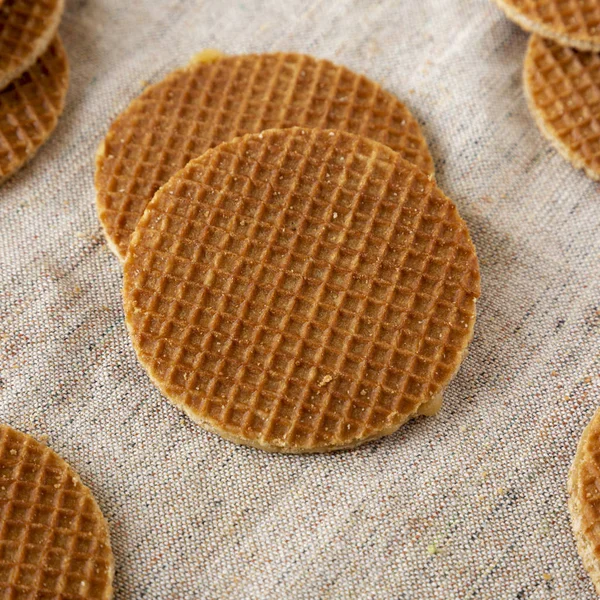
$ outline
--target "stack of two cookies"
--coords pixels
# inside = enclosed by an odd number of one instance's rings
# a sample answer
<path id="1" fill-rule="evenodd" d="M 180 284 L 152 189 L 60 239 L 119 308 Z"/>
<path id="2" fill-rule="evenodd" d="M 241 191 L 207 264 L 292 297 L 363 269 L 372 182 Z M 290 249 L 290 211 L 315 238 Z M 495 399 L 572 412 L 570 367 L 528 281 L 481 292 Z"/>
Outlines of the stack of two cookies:
<path id="1" fill-rule="evenodd" d="M 479 279 L 477 257 L 466 226 L 454 205 L 434 183 L 432 160 L 418 123 L 404 105 L 369 79 L 329 62 L 298 54 L 276 54 L 240 56 L 204 55 L 143 92 L 113 123 L 97 155 L 97 208 L 110 246 L 124 263 L 124 301 L 126 321 L 138 358 L 160 390 L 204 427 L 234 441 L 267 450 L 300 453 L 351 447 L 392 432 L 414 415 L 435 413 L 443 391 L 457 370 L 473 334 Z"/>
<path id="2" fill-rule="evenodd" d="M 600 180 L 600 3 L 596 0 L 495 0 L 509 18 L 533 34 L 530 39 L 524 66 L 524 87 L 530 111 L 542 133 L 564 157 L 594 180 Z"/>
<path id="3" fill-rule="evenodd" d="M 63 110 L 68 84 L 68 60 L 57 31 L 64 8 L 64 0 L 1 0 L 0 5 L 0 182 L 5 180 L 27 162 L 52 133 Z"/>

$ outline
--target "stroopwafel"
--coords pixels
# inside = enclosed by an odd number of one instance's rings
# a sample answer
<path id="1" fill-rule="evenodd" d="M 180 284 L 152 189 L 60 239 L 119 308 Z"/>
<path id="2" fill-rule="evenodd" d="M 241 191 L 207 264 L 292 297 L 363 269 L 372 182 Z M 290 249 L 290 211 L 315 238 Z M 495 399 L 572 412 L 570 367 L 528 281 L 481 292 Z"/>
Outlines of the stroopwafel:
<path id="1" fill-rule="evenodd" d="M 577 449 L 576 455 L 569 474 L 569 506 L 574 534 L 576 539 L 578 550 L 584 565 L 600 595 L 600 421 L 600 409 L 595 414 L 583 433 Z"/>
<path id="2" fill-rule="evenodd" d="M 595 180 L 600 179 L 600 55 L 582 52 L 561 46 L 549 40 L 533 35 L 530 40 L 524 66 L 524 88 L 530 111 L 541 132 L 563 156 L 579 169 L 583 169 L 588 176 Z"/>
<path id="3" fill-rule="evenodd" d="M 433 173 L 433 163 L 418 123 L 404 105 L 374 82 L 328 61 L 292 53 L 222 57 L 208 62 L 193 60 L 188 66 L 169 75 L 161 82 L 148 88 L 115 120 L 97 154 L 96 188 L 98 213 L 110 247 L 120 259 L 124 259 L 131 235 L 143 211 L 157 189 L 189 161 L 208 149 L 237 136 L 270 128 L 299 126 L 338 129 L 364 135 L 387 145 L 428 173 Z"/>
<path id="4" fill-rule="evenodd" d="M 68 60 L 60 39 L 56 37 L 44 54 L 38 59 L 34 65 L 6 88 L 0 92 L 0 183 L 6 179 L 31 159 L 40 147 L 49 137 L 55 128 L 63 109 L 69 81 Z"/>
<path id="5" fill-rule="evenodd" d="M 495 0 L 496 4 L 501 8 L 510 19 L 526 30 L 552 40 L 561 45 L 576 48 L 583 51 L 600 51 L 600 4 L 595 0 Z"/>
<path id="6" fill-rule="evenodd" d="M 74 470 L 52 450 L 29 436 L 4 425 L 0 425 L 0 598 L 50 598 L 107 600 L 112 597 L 112 586 L 114 563 L 106 521 L 89 489 L 82 484 Z"/>
<path id="7" fill-rule="evenodd" d="M 313 452 L 349 447 L 390 433 L 431 402 L 435 403 L 457 370 L 473 334 L 476 300 L 480 293 L 477 257 L 468 232 L 453 203 L 440 191 L 430 177 L 387 147 L 370 139 L 342 132 L 293 128 L 252 134 L 218 146 L 191 162 L 156 193 L 135 230 L 124 267 L 124 301 L 126 321 L 138 358 L 164 394 L 204 427 L 234 441 L 272 451 Z"/>
<path id="8" fill-rule="evenodd" d="M 35 62 L 46 50 L 55 36 L 60 22 L 64 7 L 64 0 L 5 0 L 0 6 L 0 90 L 5 87 L 35 63 Z"/>

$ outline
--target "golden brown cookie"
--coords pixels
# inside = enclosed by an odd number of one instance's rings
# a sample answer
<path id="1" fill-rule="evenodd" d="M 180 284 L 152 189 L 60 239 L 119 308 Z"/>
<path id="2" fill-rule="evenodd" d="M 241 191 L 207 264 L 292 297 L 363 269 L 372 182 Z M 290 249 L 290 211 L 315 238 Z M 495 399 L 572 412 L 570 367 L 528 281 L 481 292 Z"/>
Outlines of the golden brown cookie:
<path id="1" fill-rule="evenodd" d="M 600 410 L 595 413 L 592 420 L 584 431 L 578 446 L 576 455 L 569 476 L 569 508 L 571 515 L 573 529 L 579 553 L 586 569 L 600 595 Z"/>
<path id="2" fill-rule="evenodd" d="M 202 426 L 236 442 L 268 450 L 298 453 L 348 448 L 392 432 L 429 403 L 435 403 L 459 367 L 473 333 L 476 300 L 480 293 L 477 257 L 466 226 L 454 205 L 425 173 L 379 142 L 344 132 L 295 128 L 253 134 L 222 144 L 193 160 L 156 193 L 136 228 L 124 267 L 124 302 L 127 325 L 139 359 L 161 391 Z"/>
<path id="3" fill-rule="evenodd" d="M 6 179 L 30 160 L 40 147 L 49 137 L 55 128 L 63 110 L 69 81 L 68 59 L 58 36 L 32 67 L 6 88 L 0 92 L 0 183 Z"/>
<path id="4" fill-rule="evenodd" d="M 114 566 L 107 524 L 89 489 L 82 484 L 76 472 L 52 450 L 29 436 L 4 425 L 0 425 L 0 598 L 50 598 L 106 600 L 112 597 L 112 585 Z"/>
<path id="5" fill-rule="evenodd" d="M 552 40 L 563 46 L 572 47 L 584 51 L 600 51 L 600 3 L 596 0 L 494 0 L 510 19 L 526 30 Z"/>
<path id="6" fill-rule="evenodd" d="M 563 156 L 579 169 L 583 169 L 589 177 L 597 181 L 600 177 L 600 55 L 581 52 L 561 46 L 538 36 L 531 36 L 524 65 L 524 88 L 530 111 L 541 132 Z"/>
<path id="7" fill-rule="evenodd" d="M 38 58 L 44 53 L 55 36 L 60 22 L 64 7 L 64 0 L 5 0 L 0 6 L 0 90 L 5 87 L 35 63 Z"/>
<path id="8" fill-rule="evenodd" d="M 377 84 L 340 66 L 308 56 L 290 53 L 218 57 L 212 51 L 209 60 L 193 60 L 188 67 L 172 73 L 161 82 L 147 89 L 115 120 L 98 152 L 96 179 L 98 213 L 111 249 L 123 260 L 135 225 L 155 192 L 176 171 L 209 148 L 240 135 L 278 127 L 301 126 L 338 129 L 360 134 L 386 144 L 429 174 L 433 172 L 433 163 L 419 125 L 406 107 Z"/>

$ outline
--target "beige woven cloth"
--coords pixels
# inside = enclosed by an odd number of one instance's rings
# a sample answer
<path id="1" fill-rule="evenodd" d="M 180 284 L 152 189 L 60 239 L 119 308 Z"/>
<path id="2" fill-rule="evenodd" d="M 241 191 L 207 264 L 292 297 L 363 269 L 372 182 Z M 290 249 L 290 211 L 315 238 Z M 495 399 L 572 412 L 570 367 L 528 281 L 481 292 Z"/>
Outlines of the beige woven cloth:
<path id="1" fill-rule="evenodd" d="M 600 188 L 570 167 L 540 136 L 527 112 L 521 85 L 521 69 L 527 38 L 487 0 L 121 0 L 69 0 L 61 31 L 72 62 L 72 84 L 64 116 L 54 136 L 29 166 L 3 186 L 0 195 L 0 419 L 33 435 L 49 434 L 49 444 L 74 466 L 95 494 L 109 522 L 116 557 L 116 598 L 297 599 L 593 599 L 594 594 L 575 550 L 566 505 L 566 476 L 581 431 L 600 402 Z M 112 118 L 140 91 L 143 80 L 155 81 L 205 46 L 228 52 L 295 50 L 329 58 L 376 78 L 415 110 L 431 143 L 440 185 L 457 203 L 472 232 L 481 260 L 483 293 L 472 351 L 448 392 L 439 417 L 416 420 L 391 437 L 352 452 L 321 456 L 276 456 L 236 446 L 200 429 L 162 398 L 137 363 L 124 326 L 120 293 L 122 268 L 106 248 L 94 210 L 93 155 Z"/>

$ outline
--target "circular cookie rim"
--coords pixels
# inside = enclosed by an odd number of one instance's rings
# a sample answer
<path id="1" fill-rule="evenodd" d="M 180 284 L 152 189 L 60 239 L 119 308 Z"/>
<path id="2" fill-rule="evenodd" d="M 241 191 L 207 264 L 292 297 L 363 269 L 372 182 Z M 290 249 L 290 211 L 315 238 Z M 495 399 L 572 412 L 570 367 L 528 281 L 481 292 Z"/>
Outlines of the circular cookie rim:
<path id="1" fill-rule="evenodd" d="M 123 266 L 126 259 L 127 251 L 123 252 L 118 243 L 107 230 L 107 224 L 101 213 L 107 208 L 99 202 L 101 193 L 106 194 L 106 189 L 99 186 L 99 177 L 107 157 L 106 145 L 116 134 L 113 130 L 116 124 L 141 102 L 143 96 L 169 83 L 171 79 L 175 80 L 183 74 L 193 71 L 201 64 L 209 64 L 224 60 L 242 57 L 258 57 L 266 55 L 295 55 L 307 57 L 317 62 L 327 63 L 336 68 L 342 68 L 358 77 L 364 77 L 374 86 L 392 98 L 407 112 L 416 126 L 423 145 L 422 155 L 426 154 L 429 170 L 417 165 L 435 180 L 435 165 L 428 140 L 424 133 L 422 125 L 410 106 L 390 91 L 386 90 L 381 84 L 368 76 L 326 58 L 321 58 L 308 54 L 291 51 L 239 54 L 225 54 L 209 48 L 193 56 L 187 64 L 173 70 L 165 75 L 161 80 L 146 87 L 123 108 L 111 122 L 105 136 L 98 146 L 94 157 L 95 165 L 94 183 L 95 191 L 95 205 L 96 213 L 109 248 Z M 285 128 L 297 126 L 306 127 L 303 125 L 290 125 Z M 134 231 L 132 231 L 129 240 L 130 244 Z M 223 142 L 230 142 L 233 138 Z"/>
<path id="2" fill-rule="evenodd" d="M 600 181 L 600 171 L 596 171 L 590 167 L 582 157 L 556 136 L 544 117 L 543 113 L 538 108 L 531 90 L 531 81 L 535 67 L 532 58 L 532 47 L 537 39 L 545 40 L 540 36 L 533 34 L 529 39 L 525 56 L 522 75 L 524 94 L 530 114 L 543 137 L 548 141 L 555 150 L 577 170 L 582 170 L 588 178 L 594 181 Z"/>
<path id="3" fill-rule="evenodd" d="M 526 31 L 554 41 L 561 46 L 569 47 L 583 51 L 600 52 L 600 34 L 595 40 L 588 37 L 584 37 L 572 36 L 566 33 L 558 32 L 548 25 L 525 16 L 518 9 L 502 0 L 493 0 L 498 7 L 503 11 L 506 17 Z"/>
<path id="4" fill-rule="evenodd" d="M 295 455 L 325 453 L 352 449 L 392 434 L 408 421 L 417 416 L 433 416 L 440 410 L 444 393 L 459 371 L 464 362 L 474 336 L 475 325 L 477 320 L 477 298 L 474 298 L 473 315 L 469 322 L 463 350 L 461 351 L 456 367 L 441 390 L 433 397 L 416 406 L 411 413 L 405 414 L 403 418 L 369 436 L 354 440 L 346 444 L 326 444 L 310 447 L 278 445 L 237 435 L 220 428 L 198 414 L 189 406 L 175 398 L 168 392 L 167 384 L 159 379 L 148 364 L 142 360 L 134 343 L 135 333 L 129 314 L 126 292 L 127 269 L 133 260 L 133 254 L 128 252 L 123 268 L 124 275 L 122 292 L 126 327 L 139 363 L 165 399 L 188 415 L 192 420 L 206 430 L 236 444 L 269 452 Z M 260 133 L 253 133 L 240 136 L 209 149 L 201 157 L 218 151 L 221 146 L 238 143 L 246 138 L 261 137 L 268 132 L 279 132 L 293 130 L 310 131 L 310 128 L 294 127 L 292 128 L 266 130 Z M 382 146 L 388 151 L 397 155 L 397 159 L 418 170 L 417 166 L 407 161 L 386 145 L 369 138 L 365 138 L 370 144 Z M 469 229 L 454 203 L 449 199 L 454 206 L 460 219 L 464 224 L 470 242 L 473 246 L 477 264 L 479 263 Z M 140 223 L 147 210 L 165 187 L 169 184 L 170 179 L 158 190 L 140 219 Z M 131 238 L 131 245 L 141 238 L 141 231 L 137 226 Z M 356 137 L 363 137 L 349 132 L 340 132 L 346 135 Z M 172 176 L 173 178 L 186 169 L 186 165 Z M 340 133 L 336 130 L 321 130 L 319 131 Z"/>
<path id="5" fill-rule="evenodd" d="M 57 0 L 57 7 L 53 18 L 47 30 L 32 43 L 33 47 L 32 52 L 23 59 L 22 63 L 12 70 L 7 72 L 3 75 L 0 74 L 0 93 L 13 81 L 19 77 L 33 65 L 41 55 L 45 52 L 52 42 L 57 33 L 64 11 L 66 0 Z"/>
<path id="6" fill-rule="evenodd" d="M 70 64 L 66 50 L 59 34 L 56 34 L 46 49 L 47 52 L 55 41 L 59 50 L 65 62 L 65 83 L 60 105 L 56 112 L 56 121 L 51 129 L 49 129 L 44 139 L 36 146 L 32 150 L 24 159 L 11 170 L 4 175 L 0 177 L 0 186 L 20 171 L 33 159 L 43 146 L 47 143 L 54 132 L 64 111 L 67 96 L 70 84 Z M 8 90 L 5 88 L 0 91 L 0 96 Z M 43 57 L 43 53 L 36 61 Z M 17 82 L 13 81 L 9 86 Z M 31 68 L 36 65 L 34 64 L 29 67 Z M 23 76 L 25 72 L 20 75 Z"/>
<path id="7" fill-rule="evenodd" d="M 582 504 L 579 496 L 580 492 L 580 471 L 585 460 L 585 451 L 590 435 L 596 426 L 596 421 L 600 419 L 600 409 L 598 409 L 584 430 L 578 443 L 576 453 L 569 471 L 567 484 L 568 500 L 568 507 L 571 519 L 571 525 L 578 552 L 584 567 L 590 578 L 598 594 L 600 594 L 600 559 L 594 557 L 594 547 L 592 543 L 585 535 L 583 529 Z"/>
<path id="8" fill-rule="evenodd" d="M 24 443 L 28 442 L 34 444 L 45 452 L 49 452 L 58 462 L 68 475 L 76 480 L 78 485 L 82 488 L 84 494 L 92 501 L 99 524 L 103 527 L 106 537 L 106 545 L 109 551 L 110 559 L 107 571 L 107 576 L 108 586 L 103 597 L 109 600 L 113 598 L 114 592 L 115 559 L 111 541 L 110 530 L 107 520 L 102 511 L 95 496 L 89 487 L 82 481 L 78 471 L 71 466 L 61 455 L 52 448 L 34 437 L 34 436 L 17 429 L 6 423 L 0 423 L 0 429 L 6 429 L 14 435 L 17 435 Z"/>
<path id="9" fill-rule="evenodd" d="M 163 384 L 140 359 L 135 348 L 136 357 L 151 381 L 167 401 L 185 414 L 195 423 L 207 431 L 235 444 L 276 454 L 299 455 L 322 454 L 352 450 L 391 435 L 396 432 L 409 421 L 417 417 L 431 417 L 437 415 L 443 403 L 443 397 L 447 389 L 459 372 L 468 353 L 469 347 L 473 339 L 477 316 L 474 312 L 474 316 L 469 325 L 469 337 L 465 348 L 461 354 L 460 361 L 457 367 L 450 377 L 445 387 L 435 396 L 428 401 L 416 407 L 412 413 L 405 415 L 404 419 L 385 429 L 352 443 L 331 445 L 314 446 L 309 448 L 281 446 L 267 443 L 263 443 L 237 435 L 215 426 L 209 421 L 202 418 L 188 406 L 181 402 L 175 400 L 169 396 Z M 125 321 L 127 330 L 130 337 L 134 335 L 133 328 L 126 317 Z"/>

